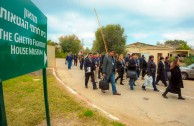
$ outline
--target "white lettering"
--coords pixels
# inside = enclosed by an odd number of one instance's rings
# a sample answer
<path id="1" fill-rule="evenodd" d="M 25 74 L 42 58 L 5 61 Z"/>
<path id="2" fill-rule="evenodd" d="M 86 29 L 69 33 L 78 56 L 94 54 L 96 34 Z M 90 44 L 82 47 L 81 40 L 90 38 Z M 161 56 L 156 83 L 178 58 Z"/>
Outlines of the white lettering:
<path id="1" fill-rule="evenodd" d="M 45 38 L 46 38 L 46 32 L 42 31 L 41 32 L 41 36 Z"/>
<path id="2" fill-rule="evenodd" d="M 15 46 L 16 45 L 11 45 L 11 54 L 16 55 L 28 55 L 28 48 Z"/>
<path id="3" fill-rule="evenodd" d="M 24 9 L 24 19 L 28 18 L 33 21 L 33 22 L 37 24 L 37 17 L 35 15 L 25 8 Z"/>
<path id="4" fill-rule="evenodd" d="M 20 43 L 27 44 L 28 45 L 32 45 L 32 39 L 19 35 L 19 33 L 15 33 L 14 36 L 14 38 L 15 42 Z"/>
<path id="5" fill-rule="evenodd" d="M 6 21 L 7 17 L 7 10 L 1 7 L 0 10 L 0 18 L 4 18 Z"/>
<path id="6" fill-rule="evenodd" d="M 43 55 L 43 51 L 39 49 L 29 48 L 29 55 Z"/>
<path id="7" fill-rule="evenodd" d="M 12 41 L 12 33 L 10 32 L 5 31 L 2 29 L 0 29 L 0 39 L 2 39 L 8 41 Z"/>
<path id="8" fill-rule="evenodd" d="M 38 41 L 37 42 L 34 38 L 33 40 L 33 45 L 39 47 L 45 48 L 46 46 L 46 44 L 42 42 Z"/>
<path id="9" fill-rule="evenodd" d="M 40 33 L 40 28 L 35 26 L 31 24 L 30 25 L 31 32 L 35 33 L 39 35 L 40 35 L 41 31 Z"/>
<path id="10" fill-rule="evenodd" d="M 27 21 L 23 21 L 25 20 L 20 17 L 9 11 L 8 11 L 2 7 L 0 7 L 0 18 L 4 18 L 3 19 L 8 21 L 25 29 L 28 30 L 28 22 Z"/>

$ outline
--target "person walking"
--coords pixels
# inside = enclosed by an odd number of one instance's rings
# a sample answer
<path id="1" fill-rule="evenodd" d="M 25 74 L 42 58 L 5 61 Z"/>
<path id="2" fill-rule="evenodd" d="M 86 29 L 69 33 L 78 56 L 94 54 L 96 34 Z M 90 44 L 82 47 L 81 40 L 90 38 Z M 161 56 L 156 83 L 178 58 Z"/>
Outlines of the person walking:
<path id="1" fill-rule="evenodd" d="M 98 81 L 98 73 L 100 64 L 99 55 L 98 53 L 93 53 L 94 57 L 93 58 L 95 65 L 94 76 L 96 84 Z"/>
<path id="2" fill-rule="evenodd" d="M 141 71 L 140 66 L 140 57 L 139 59 L 138 55 L 136 55 L 136 62 L 137 66 L 136 70 L 137 74 L 137 79 L 138 79 Z"/>
<path id="3" fill-rule="evenodd" d="M 125 73 L 127 73 L 128 67 L 128 63 L 131 58 L 131 54 L 128 53 L 125 58 Z M 126 78 L 127 80 L 127 75 Z"/>
<path id="4" fill-rule="evenodd" d="M 77 66 L 78 56 L 75 54 L 73 58 L 74 60 L 74 65 Z"/>
<path id="5" fill-rule="evenodd" d="M 145 59 L 145 57 L 143 57 L 141 65 L 142 73 L 142 79 L 143 81 L 146 74 L 147 70 L 147 63 Z"/>
<path id="6" fill-rule="evenodd" d="M 115 81 L 115 60 L 114 56 L 115 52 L 112 48 L 112 50 L 110 50 L 108 54 L 104 57 L 103 64 L 103 68 L 102 73 L 103 71 L 103 76 L 108 83 L 110 79 L 111 82 L 113 95 L 120 95 L 122 94 L 118 93 L 116 88 Z M 103 93 L 106 93 L 104 92 L 106 91 L 102 90 Z"/>
<path id="7" fill-rule="evenodd" d="M 87 59 L 86 57 L 84 62 L 85 76 L 85 88 L 88 88 L 88 84 L 89 78 L 91 75 L 92 85 L 93 83 L 93 88 L 94 90 L 98 89 L 95 82 L 94 78 L 94 74 L 95 64 L 93 59 L 92 58 L 93 54 L 92 56 L 92 53 L 89 53 Z"/>
<path id="8" fill-rule="evenodd" d="M 151 55 L 150 54 L 148 64 L 147 75 L 152 77 L 153 81 L 152 84 L 154 91 L 159 92 L 159 91 L 156 86 L 155 81 L 156 67 L 156 65 L 154 61 L 154 57 L 155 56 Z M 146 90 L 144 85 L 142 85 L 142 89 L 145 90 Z"/>
<path id="9" fill-rule="evenodd" d="M 139 59 L 140 63 L 140 74 L 142 71 L 142 64 L 145 57 L 143 54 Z"/>
<path id="10" fill-rule="evenodd" d="M 123 54 L 120 54 L 120 55 L 116 63 L 116 71 L 118 72 L 118 76 L 115 80 L 116 84 L 117 82 L 117 81 L 120 77 L 120 85 L 125 85 L 121 82 L 123 81 L 124 70 L 125 62 L 124 64 Z"/>
<path id="11" fill-rule="evenodd" d="M 101 77 L 103 66 L 102 68 L 103 64 L 103 60 L 105 56 L 105 54 L 101 54 L 103 55 L 100 55 L 100 60 L 99 58 L 100 62 L 99 67 L 98 79 L 101 79 Z"/>
<path id="12" fill-rule="evenodd" d="M 81 51 L 81 54 L 79 56 L 80 68 L 80 70 L 83 70 L 84 60 L 84 55 Z"/>
<path id="13" fill-rule="evenodd" d="M 158 64 L 157 75 L 156 81 L 155 84 L 158 85 L 160 85 L 157 83 L 161 80 L 165 87 L 167 87 L 167 83 L 166 80 L 167 80 L 165 67 L 164 58 L 165 57 L 160 57 L 160 60 Z"/>
<path id="14" fill-rule="evenodd" d="M 167 77 L 168 82 L 169 81 L 171 77 L 170 64 L 169 57 L 166 57 L 165 60 L 165 69 Z"/>
<path id="15" fill-rule="evenodd" d="M 66 60 L 68 64 L 68 69 L 71 69 L 73 57 L 71 53 L 72 52 L 69 52 L 67 58 L 66 56 Z"/>
<path id="16" fill-rule="evenodd" d="M 171 76 L 171 78 L 169 84 L 169 85 L 166 89 L 164 93 L 161 95 L 165 98 L 169 98 L 166 96 L 168 92 L 169 92 L 173 93 L 178 94 L 178 99 L 183 100 L 185 100 L 185 98 L 183 98 L 181 92 L 181 88 L 185 88 L 184 87 L 182 79 L 181 72 L 179 66 L 179 58 L 178 55 L 170 66 Z"/>
<path id="17" fill-rule="evenodd" d="M 134 87 L 132 87 L 137 85 L 135 85 L 135 81 L 137 78 L 137 66 L 136 59 L 136 55 L 137 54 L 133 53 L 131 58 L 128 63 L 128 71 L 129 71 L 133 72 L 130 74 L 134 73 L 135 75 L 134 74 L 135 78 L 130 78 L 129 83 L 130 89 L 133 90 L 134 90 Z"/>

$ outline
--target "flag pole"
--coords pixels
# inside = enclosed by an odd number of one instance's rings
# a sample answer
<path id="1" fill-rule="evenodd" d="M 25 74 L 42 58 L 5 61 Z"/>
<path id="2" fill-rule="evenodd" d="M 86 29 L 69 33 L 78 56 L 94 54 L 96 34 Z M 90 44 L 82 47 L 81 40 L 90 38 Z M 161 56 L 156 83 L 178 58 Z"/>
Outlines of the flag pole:
<path id="1" fill-rule="evenodd" d="M 94 11 L 96 15 L 99 26 L 103 40 L 106 52 L 107 54 L 108 52 L 105 39 L 104 36 L 101 25 L 100 26 L 100 22 L 95 8 L 94 7 Z"/>

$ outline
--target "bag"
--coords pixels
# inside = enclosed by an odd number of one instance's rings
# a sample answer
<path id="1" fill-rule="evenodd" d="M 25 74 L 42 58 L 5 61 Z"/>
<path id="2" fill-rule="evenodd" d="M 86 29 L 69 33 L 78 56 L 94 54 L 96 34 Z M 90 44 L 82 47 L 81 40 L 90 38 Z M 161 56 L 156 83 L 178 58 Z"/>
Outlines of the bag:
<path id="1" fill-rule="evenodd" d="M 104 79 L 103 79 L 99 81 L 99 88 L 103 90 L 109 90 L 109 86 L 108 82 Z"/>
<path id="2" fill-rule="evenodd" d="M 135 78 L 137 78 L 137 74 L 136 71 L 134 71 L 128 70 L 127 73 L 127 78 L 137 79 Z"/>
<path id="3" fill-rule="evenodd" d="M 143 86 L 151 86 L 153 82 L 153 80 L 152 76 L 146 76 Z"/>

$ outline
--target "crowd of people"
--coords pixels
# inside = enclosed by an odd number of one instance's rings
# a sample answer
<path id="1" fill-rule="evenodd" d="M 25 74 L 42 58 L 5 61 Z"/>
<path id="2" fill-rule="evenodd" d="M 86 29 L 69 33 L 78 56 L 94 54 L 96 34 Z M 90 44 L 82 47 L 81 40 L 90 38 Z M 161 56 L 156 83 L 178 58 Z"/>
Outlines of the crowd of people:
<path id="1" fill-rule="evenodd" d="M 169 92 L 178 94 L 178 99 L 185 100 L 182 96 L 181 92 L 181 88 L 184 88 L 183 83 L 179 66 L 179 57 L 175 57 L 174 61 L 170 64 L 169 57 L 163 58 L 165 57 L 160 57 L 160 61 L 157 65 L 154 61 L 154 56 L 152 55 L 149 56 L 148 63 L 144 55 L 140 57 L 137 53 L 127 54 L 125 57 L 123 54 L 117 55 L 114 50 L 109 50 L 109 52 L 105 54 L 95 53 L 90 53 L 86 56 L 85 57 L 83 53 L 81 53 L 77 56 L 78 55 L 72 55 L 70 52 L 66 58 L 66 62 L 68 63 L 68 69 L 71 69 L 72 61 L 74 61 L 74 65 L 77 66 L 77 63 L 79 59 L 80 66 L 80 70 L 84 69 L 85 73 L 85 88 L 89 88 L 88 87 L 89 78 L 91 77 L 91 81 L 93 86 L 93 90 L 97 90 L 98 88 L 97 84 L 99 79 L 104 79 L 107 83 L 111 83 L 113 95 L 121 95 L 121 94 L 117 92 L 116 84 L 119 80 L 120 85 L 124 85 L 123 80 L 128 78 L 124 78 L 126 77 L 130 78 L 129 79 L 129 84 L 130 90 L 134 90 L 134 86 L 136 86 L 136 82 L 140 77 L 140 75 L 142 80 L 148 79 L 144 77 L 147 77 L 152 79 L 151 84 L 153 87 L 153 91 L 159 92 L 158 88 L 157 87 L 159 81 L 163 81 L 162 82 L 166 88 L 166 91 L 161 95 L 165 98 L 169 98 L 167 96 L 168 91 Z M 142 86 L 142 90 L 146 90 L 146 86 L 143 82 Z M 101 90 L 104 94 L 106 91 L 102 89 Z"/>

